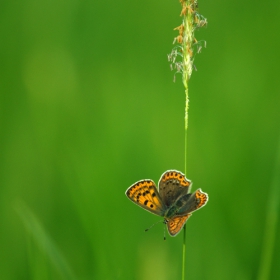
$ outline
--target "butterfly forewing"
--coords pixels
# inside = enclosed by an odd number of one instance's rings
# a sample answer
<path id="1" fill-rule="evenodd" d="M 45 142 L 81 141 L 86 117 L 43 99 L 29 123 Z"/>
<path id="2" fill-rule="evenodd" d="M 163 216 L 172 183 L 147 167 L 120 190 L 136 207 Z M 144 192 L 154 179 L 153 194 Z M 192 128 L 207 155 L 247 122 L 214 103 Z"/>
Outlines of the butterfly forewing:
<path id="1" fill-rule="evenodd" d="M 161 177 L 159 181 L 159 193 L 163 200 L 164 204 L 168 207 L 174 203 L 180 196 L 187 194 L 189 190 L 191 185 L 191 181 L 188 180 L 183 173 L 180 172 L 175 170 L 167 170 Z"/>
<path id="2" fill-rule="evenodd" d="M 189 217 L 192 215 L 190 214 L 188 214 L 184 216 L 176 216 L 167 221 L 167 225 L 168 231 L 171 236 L 175 236 L 179 233 Z"/>
<path id="3" fill-rule="evenodd" d="M 137 182 L 127 189 L 126 194 L 129 199 L 130 199 L 139 206 L 151 212 L 162 217 L 165 211 L 165 207 L 159 194 L 156 188 L 156 187 L 155 183 L 151 180 L 142 180 Z"/>

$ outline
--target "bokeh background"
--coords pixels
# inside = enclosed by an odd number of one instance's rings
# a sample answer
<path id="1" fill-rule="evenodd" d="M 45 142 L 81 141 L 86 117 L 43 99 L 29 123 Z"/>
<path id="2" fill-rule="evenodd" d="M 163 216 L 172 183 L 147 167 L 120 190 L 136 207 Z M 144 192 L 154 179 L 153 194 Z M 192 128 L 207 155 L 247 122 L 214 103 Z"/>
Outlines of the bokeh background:
<path id="1" fill-rule="evenodd" d="M 162 173 L 168 169 L 184 170 L 184 91 L 179 74 L 174 84 L 166 54 L 171 53 L 173 38 L 178 34 L 172 29 L 181 24 L 179 1 L 99 1 L 25 0 L 17 2 L 3 0 L 0 4 L 0 246 L 0 279 L 181 279 L 182 233 L 163 242 L 163 227 L 160 223 L 147 232 L 143 230 L 160 219 L 131 203 L 125 196 L 125 190 L 135 181 L 148 178 L 158 181 Z M 187 176 L 194 182 L 193 189 L 202 188 L 210 197 L 208 205 L 193 215 L 187 224 L 187 245 L 186 268 L 187 279 L 257 279 L 265 262 L 270 276 L 258 279 L 279 279 L 280 247 L 279 238 L 271 238 L 280 234 L 277 218 L 278 181 L 277 154 L 280 133 L 279 58 L 279 22 L 280 2 L 222 1 L 199 0 L 200 13 L 208 19 L 209 25 L 196 33 L 196 39 L 207 41 L 207 47 L 195 59 L 196 68 L 190 82 L 190 97 Z M 272 258 L 265 257 L 264 238 L 267 229 Z"/>

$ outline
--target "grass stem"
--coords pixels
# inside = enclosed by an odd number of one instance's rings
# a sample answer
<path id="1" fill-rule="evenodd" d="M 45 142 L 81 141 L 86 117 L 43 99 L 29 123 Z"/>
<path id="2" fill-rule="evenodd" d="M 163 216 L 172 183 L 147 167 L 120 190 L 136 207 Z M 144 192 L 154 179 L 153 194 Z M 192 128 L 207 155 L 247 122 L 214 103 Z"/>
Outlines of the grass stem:
<path id="1" fill-rule="evenodd" d="M 171 69 L 175 69 L 177 73 L 182 73 L 182 81 L 185 88 L 185 94 L 186 98 L 185 107 L 185 150 L 184 154 L 185 168 L 185 174 L 187 177 L 187 140 L 188 120 L 189 98 L 188 86 L 188 82 L 191 76 L 193 69 L 193 63 L 195 54 L 200 52 L 203 46 L 205 46 L 205 41 L 198 42 L 194 36 L 194 31 L 199 28 L 203 26 L 207 25 L 207 20 L 201 15 L 197 12 L 198 4 L 197 0 L 180 0 L 182 7 L 180 15 L 182 18 L 182 24 L 175 28 L 179 33 L 177 37 L 175 37 L 173 42 L 178 44 L 172 49 L 172 52 L 168 55 L 168 59 L 171 63 Z M 186 279 L 185 278 L 186 250 L 186 229 L 184 225 L 183 238 L 182 265 L 182 280 Z"/>

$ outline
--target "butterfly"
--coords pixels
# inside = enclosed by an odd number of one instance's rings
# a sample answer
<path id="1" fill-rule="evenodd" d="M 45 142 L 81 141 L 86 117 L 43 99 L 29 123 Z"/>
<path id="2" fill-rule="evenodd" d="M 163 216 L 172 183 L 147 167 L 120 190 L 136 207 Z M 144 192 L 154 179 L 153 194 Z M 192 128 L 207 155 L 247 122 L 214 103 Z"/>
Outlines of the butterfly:
<path id="1" fill-rule="evenodd" d="M 208 200 L 208 194 L 203 192 L 199 189 L 193 193 L 189 193 L 192 183 L 191 181 L 187 179 L 185 175 L 179 171 L 173 170 L 168 170 L 162 174 L 158 184 L 159 192 L 153 180 L 147 179 L 138 181 L 128 188 L 125 193 L 130 200 L 139 206 L 154 214 L 164 218 L 164 222 L 167 226 L 168 231 L 171 236 L 176 236 L 181 230 L 186 222 L 193 212 L 204 206 Z"/>

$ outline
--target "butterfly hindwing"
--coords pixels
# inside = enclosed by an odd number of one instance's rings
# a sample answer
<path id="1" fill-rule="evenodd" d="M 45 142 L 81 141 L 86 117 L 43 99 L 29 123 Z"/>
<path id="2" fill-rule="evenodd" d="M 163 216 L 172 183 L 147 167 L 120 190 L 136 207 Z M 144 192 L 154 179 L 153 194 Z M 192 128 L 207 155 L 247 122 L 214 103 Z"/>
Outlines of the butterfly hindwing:
<path id="1" fill-rule="evenodd" d="M 163 215 L 165 210 L 165 206 L 156 188 L 156 187 L 155 183 L 151 180 L 142 180 L 137 182 L 128 188 L 126 192 L 127 197 L 134 202 L 134 203 L 148 211 L 149 211 L 154 214 L 161 216 Z"/>
<path id="2" fill-rule="evenodd" d="M 168 170 L 162 175 L 159 181 L 159 193 L 165 205 L 168 207 L 174 203 L 180 196 L 187 194 L 189 190 L 191 185 L 191 181 L 188 180 L 183 173 L 180 172 L 175 170 Z"/>
<path id="3" fill-rule="evenodd" d="M 189 217 L 192 215 L 190 213 L 184 216 L 176 216 L 172 218 L 167 221 L 167 225 L 168 231 L 171 236 L 175 236 L 179 233 Z"/>

